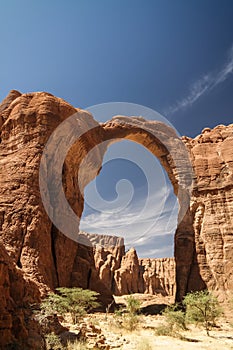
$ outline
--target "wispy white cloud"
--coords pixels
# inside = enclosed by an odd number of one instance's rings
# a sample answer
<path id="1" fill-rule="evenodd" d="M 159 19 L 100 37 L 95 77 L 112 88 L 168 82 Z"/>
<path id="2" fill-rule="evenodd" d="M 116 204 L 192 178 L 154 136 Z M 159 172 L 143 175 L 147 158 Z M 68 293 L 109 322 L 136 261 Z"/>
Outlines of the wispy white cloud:
<path id="1" fill-rule="evenodd" d="M 173 105 L 165 109 L 164 114 L 167 115 L 171 115 L 178 111 L 186 108 L 191 106 L 201 97 L 225 81 L 233 72 L 233 45 L 228 53 L 228 57 L 225 63 L 219 70 L 211 72 L 205 74 L 191 85 L 189 92 L 183 99 L 179 100 Z"/>
<path id="2" fill-rule="evenodd" d="M 164 239 L 164 245 L 161 247 L 146 249 L 142 250 L 140 256 L 140 258 L 153 258 L 158 257 L 156 258 L 173 257 L 174 255 L 174 246 L 171 244 L 166 244 L 166 242 Z M 152 245 L 150 246 L 152 247 L 156 247 L 156 239 L 155 239 Z"/>
<path id="3" fill-rule="evenodd" d="M 171 187 L 169 189 L 163 188 L 151 196 L 149 204 L 144 211 L 142 210 L 143 198 L 139 204 L 138 202 L 133 206 L 128 207 L 122 212 L 111 212 L 107 211 L 95 212 L 82 218 L 80 225 L 80 229 L 83 231 L 96 233 L 100 234 L 115 235 L 124 237 L 126 246 L 129 247 L 134 246 L 139 252 L 139 256 L 146 256 L 156 254 L 153 256 L 173 256 L 173 249 L 170 243 L 170 239 L 168 236 L 173 235 L 176 228 L 177 223 L 178 207 L 175 198 L 170 196 L 172 191 Z M 166 205 L 160 208 L 161 200 L 165 196 Z M 163 255 L 163 251 L 164 245 L 166 253 Z M 160 244 L 157 243 L 162 240 L 164 242 Z M 168 240 L 170 244 L 166 244 Z"/>
<path id="4" fill-rule="evenodd" d="M 85 190 L 85 208 L 80 225 L 80 229 L 89 233 L 93 233 L 119 236 L 124 237 L 126 248 L 135 247 L 140 257 L 164 257 L 173 255 L 173 249 L 174 233 L 177 223 L 178 210 L 171 183 L 165 176 L 160 165 L 154 156 L 142 147 L 136 144 L 132 145 L 132 141 L 122 145 L 119 149 L 113 145 L 105 156 L 105 161 L 113 160 L 119 158 L 127 160 L 137 165 L 143 172 L 146 178 L 146 184 L 142 183 L 143 187 L 133 187 L 133 197 L 130 186 L 126 186 L 121 189 L 117 187 L 118 183 L 115 188 L 118 197 L 111 202 L 100 197 L 102 192 L 98 193 L 98 185 L 90 183 Z M 126 177 L 129 181 L 132 174 L 126 174 Z"/>

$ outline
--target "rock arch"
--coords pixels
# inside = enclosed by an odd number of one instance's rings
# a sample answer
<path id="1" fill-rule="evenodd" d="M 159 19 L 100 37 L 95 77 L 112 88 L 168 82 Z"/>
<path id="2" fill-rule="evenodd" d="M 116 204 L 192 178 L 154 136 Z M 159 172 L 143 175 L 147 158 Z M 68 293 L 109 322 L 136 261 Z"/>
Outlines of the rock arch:
<path id="1" fill-rule="evenodd" d="M 75 176 L 79 178 L 79 186 L 81 183 L 81 193 L 84 193 L 84 186 L 95 177 L 100 170 L 103 156 L 108 146 L 122 139 L 128 139 L 142 145 L 150 151 L 160 162 L 166 171 L 171 182 L 179 203 L 178 225 L 175 235 L 175 250 L 174 254 L 176 262 L 176 299 L 180 302 L 188 289 L 189 278 L 195 257 L 195 246 L 194 239 L 193 220 L 190 211 L 190 196 L 192 188 L 193 176 L 192 166 L 190 162 L 188 151 L 182 140 L 177 134 L 173 128 L 159 121 L 149 121 L 139 117 L 116 116 L 106 123 L 93 127 L 87 132 L 83 134 L 81 139 L 73 145 L 69 151 L 65 161 L 67 173 L 69 177 L 77 164 L 81 164 L 86 155 L 91 149 L 91 147 L 87 148 L 80 160 L 80 146 L 88 139 L 95 140 L 92 146 L 96 149 L 81 168 L 82 170 L 81 174 L 77 171 Z M 194 275 L 197 282 L 201 279 L 197 268 Z M 79 189 L 75 184 L 71 193 L 79 193 Z M 91 171 L 90 166 L 94 164 L 96 164 Z M 73 184 L 75 182 L 73 177 Z"/>
<path id="2" fill-rule="evenodd" d="M 176 264 L 176 300 L 180 302 L 188 289 L 188 282 L 195 254 L 195 247 L 192 217 L 190 211 L 190 196 L 192 188 L 193 176 L 193 171 L 188 152 L 183 142 L 174 129 L 168 125 L 159 121 L 149 121 L 139 117 L 129 117 L 117 116 L 103 125 L 104 132 L 103 139 L 112 142 L 116 139 L 128 139 L 141 144 L 149 150 L 160 162 L 167 173 L 173 187 L 174 193 L 178 198 L 179 206 L 178 223 L 174 239 L 175 241 L 175 249 L 174 253 Z M 196 277 L 197 281 L 201 279 L 198 271 L 196 271 Z"/>
<path id="3" fill-rule="evenodd" d="M 1 314 L 5 315 L 4 320 L 0 320 L 0 333 L 1 345 L 12 339 L 22 336 L 27 343 L 28 335 L 28 322 L 23 305 L 29 301 L 33 303 L 39 300 L 39 295 L 59 286 L 72 286 L 89 287 L 102 293 L 105 304 L 112 300 L 111 294 L 101 282 L 96 274 L 92 249 L 84 244 L 78 244 L 60 233 L 53 226 L 44 209 L 41 199 L 39 184 L 39 171 L 42 152 L 50 134 L 66 119 L 77 111 L 77 122 L 81 129 L 87 124 L 92 130 L 78 141 L 69 151 L 64 163 L 63 182 L 66 197 L 76 214 L 81 215 L 83 208 L 83 196 L 77 182 L 78 170 L 82 158 L 96 145 L 104 141 L 111 143 L 117 138 L 126 138 L 141 143 L 157 156 L 167 172 L 180 203 L 179 222 L 175 236 L 175 246 L 177 293 L 176 297 L 179 301 L 187 291 L 207 287 L 218 292 L 224 297 L 227 291 L 233 291 L 233 225 L 232 221 L 233 211 L 233 160 L 232 156 L 233 138 L 233 124 L 226 126 L 220 125 L 211 130 L 207 128 L 194 139 L 184 137 L 180 139 L 172 130 L 158 122 L 148 122 L 140 118 L 135 119 L 135 123 L 132 128 L 132 119 L 117 117 L 104 124 L 98 124 L 89 113 L 73 107 L 63 100 L 45 92 L 22 94 L 16 91 L 12 91 L 0 105 L 0 285 L 4 302 L 1 306 Z M 95 177 L 100 169 L 105 149 L 100 147 L 86 169 L 86 175 L 82 173 L 83 187 Z M 181 151 L 186 146 L 194 172 L 194 185 L 190 198 L 189 193 L 190 180 L 189 161 Z M 60 197 L 50 198 L 55 210 Z M 9 266 L 11 277 L 7 277 L 5 265 Z M 46 176 L 51 176 L 50 167 L 45 170 Z M 117 239 L 112 238 L 112 244 L 121 244 Z M 15 331 L 13 324 L 19 324 L 20 317 L 20 326 Z M 157 134 L 152 136 L 155 127 Z M 188 207 L 187 211 L 183 212 L 183 208 Z M 5 319 L 11 320 L 6 325 Z M 11 305 L 10 313 L 7 305 Z"/>
<path id="4" fill-rule="evenodd" d="M 43 149 L 49 137 L 60 123 L 76 112 L 78 125 L 81 130 L 88 126 L 88 132 L 83 134 L 80 140 L 72 146 L 66 157 L 63 169 L 63 182 L 66 198 L 76 214 L 80 217 L 83 209 L 83 201 L 82 192 L 85 185 L 94 178 L 100 170 L 105 147 L 100 148 L 95 152 L 92 160 L 88 163 L 84 173 L 80 175 L 78 172 L 81 161 L 94 146 L 100 144 L 104 141 L 114 142 L 118 139 L 129 139 L 142 144 L 158 158 L 168 174 L 180 204 L 180 220 L 175 237 L 175 252 L 177 275 L 177 300 L 181 299 L 187 288 L 188 278 L 193 259 L 194 245 L 192 224 L 188 209 L 186 214 L 182 212 L 183 208 L 187 209 L 189 205 L 189 190 L 192 180 L 190 176 L 190 164 L 184 144 L 172 128 L 160 122 L 147 121 L 139 117 L 135 118 L 119 116 L 104 124 L 98 124 L 88 112 L 76 109 L 64 101 L 47 93 L 41 93 L 21 94 L 13 90 L 1 105 L 1 160 L 3 165 L 1 176 L 1 186 L 2 210 L 1 237 L 15 263 L 26 273 L 39 282 L 42 289 L 53 288 L 59 285 L 73 285 L 77 284 L 93 286 L 97 285 L 94 272 L 91 281 L 85 282 L 90 274 L 84 271 L 93 267 L 93 258 L 89 249 L 82 248 L 56 230 L 45 213 L 41 200 L 38 181 L 40 160 Z M 54 210 L 62 222 L 64 213 L 56 207 L 60 200 L 59 195 L 49 199 Z M 51 174 L 51 170 L 48 166 L 45 170 L 47 178 L 52 177 L 51 181 L 56 183 L 56 174 Z M 66 131 L 68 138 L 72 137 L 72 123 Z M 81 176 L 81 191 L 77 182 L 77 176 Z M 59 160 L 59 154 L 55 154 L 55 160 Z M 8 178 L 3 174 L 8 173 Z"/>

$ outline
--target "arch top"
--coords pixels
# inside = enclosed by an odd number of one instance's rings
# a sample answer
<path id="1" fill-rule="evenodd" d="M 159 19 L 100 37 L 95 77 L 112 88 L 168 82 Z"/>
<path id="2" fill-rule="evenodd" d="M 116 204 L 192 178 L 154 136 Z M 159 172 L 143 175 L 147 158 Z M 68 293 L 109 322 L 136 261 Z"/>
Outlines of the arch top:
<path id="1" fill-rule="evenodd" d="M 147 120 L 142 117 L 116 115 L 110 120 L 102 124 L 101 125 L 104 131 L 103 136 L 104 140 L 109 140 L 110 145 L 120 139 L 129 139 L 142 145 L 158 158 L 161 164 L 166 171 L 174 189 L 174 191 L 180 203 L 185 191 L 188 195 L 192 189 L 193 178 L 193 171 L 187 148 L 175 129 L 163 122 L 152 120 Z"/>

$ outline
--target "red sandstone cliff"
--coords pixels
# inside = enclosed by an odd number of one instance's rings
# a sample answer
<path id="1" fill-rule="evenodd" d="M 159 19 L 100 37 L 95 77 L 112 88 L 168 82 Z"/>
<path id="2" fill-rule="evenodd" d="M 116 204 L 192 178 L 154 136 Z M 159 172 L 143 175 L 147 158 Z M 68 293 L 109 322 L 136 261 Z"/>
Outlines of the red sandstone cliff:
<path id="1" fill-rule="evenodd" d="M 233 123 L 227 126 L 219 125 L 213 129 L 205 128 L 200 135 L 193 139 L 187 138 L 183 138 L 183 140 L 189 150 L 196 178 L 190 205 L 193 220 L 193 224 L 195 235 L 195 246 L 196 252 L 195 259 L 190 272 L 189 283 L 188 289 L 191 290 L 197 287 L 197 282 L 195 278 L 196 271 L 199 270 L 203 280 L 209 289 L 217 291 L 217 293 L 223 295 L 233 288 L 233 151 Z"/>
<path id="2" fill-rule="evenodd" d="M 174 298 L 176 290 L 175 271 L 175 258 L 149 259 L 139 259 L 136 251 L 133 247 L 127 252 L 124 251 L 124 246 L 115 247 L 111 249 L 111 246 L 107 248 L 96 245 L 94 251 L 95 265 L 101 281 L 111 290 L 114 295 L 120 295 L 136 293 L 156 294 L 160 294 L 164 296 L 170 296 Z M 107 241 L 108 236 L 105 236 L 105 240 Z"/>
<path id="3" fill-rule="evenodd" d="M 0 324 L 1 343 L 4 344 L 15 339 L 27 339 L 27 333 L 31 326 L 25 321 L 23 305 L 25 300 L 37 302 L 42 294 L 59 286 L 76 286 L 93 289 L 101 294 L 101 301 L 106 305 L 112 301 L 111 293 L 100 280 L 95 268 L 93 250 L 86 236 L 87 245 L 78 244 L 60 233 L 52 223 L 45 212 L 40 196 L 39 185 L 39 169 L 41 156 L 44 146 L 52 132 L 64 119 L 77 112 L 80 116 L 81 124 L 90 123 L 94 127 L 98 126 L 90 114 L 84 111 L 77 110 L 64 101 L 47 93 L 22 94 L 13 90 L 0 106 L 0 244 L 5 247 L 5 255 L 1 256 L 2 262 L 1 284 L 3 301 L 1 306 L 3 310 L 2 315 L 4 319 Z M 64 168 L 64 182 L 66 195 L 74 211 L 81 215 L 83 207 L 83 198 L 78 187 L 73 180 L 76 176 L 75 170 L 81 159 L 80 155 L 85 155 L 90 147 L 97 142 L 101 136 L 95 129 L 96 135 L 90 135 L 80 142 L 74 170 L 72 152 L 77 152 L 75 145 L 67 156 Z M 88 182 L 96 175 L 102 160 L 101 154 L 95 154 L 96 162 L 93 167 L 90 163 L 85 180 Z M 33 283 L 33 289 L 29 283 Z M 13 312 L 17 309 L 17 313 Z"/>
<path id="4" fill-rule="evenodd" d="M 88 112 L 76 109 L 63 100 L 46 93 L 21 94 L 13 90 L 0 106 L 0 243 L 3 247 L 0 251 L 0 286 L 2 293 L 0 332 L 2 345 L 14 339 L 27 339 L 31 327 L 28 323 L 24 305 L 32 301 L 38 301 L 41 295 L 59 286 L 78 286 L 99 291 L 106 305 L 112 300 L 111 291 L 119 294 L 137 291 L 175 293 L 174 278 L 176 278 L 176 299 L 180 300 L 187 291 L 208 287 L 222 295 L 233 288 L 233 157 L 232 153 L 233 141 L 233 125 L 216 127 L 212 130 L 206 128 L 202 134 L 194 139 L 178 137 L 172 129 L 159 122 L 146 121 L 142 118 L 117 117 L 100 126 Z M 91 247 L 91 238 L 84 235 L 87 244 L 79 244 L 68 238 L 56 229 L 45 212 L 41 199 L 39 188 L 39 168 L 42 152 L 49 137 L 61 122 L 76 112 L 80 130 L 87 124 L 93 129 L 72 146 L 66 157 L 63 170 L 63 184 L 66 197 L 74 212 L 80 217 L 83 209 L 83 187 L 96 176 L 100 169 L 105 148 L 96 151 L 81 175 L 81 189 L 76 181 L 80 164 L 85 155 L 97 144 L 112 139 L 124 138 L 139 142 L 150 150 L 161 162 L 168 174 L 180 204 L 179 222 L 175 236 L 175 260 L 156 260 L 138 259 L 135 251 L 131 250 L 125 255 L 114 248 L 107 251 Z M 189 160 L 183 156 L 183 148 L 188 150 L 193 168 L 194 186 L 190 198 L 187 189 L 190 181 L 188 164 Z M 52 204 L 55 211 L 60 198 L 56 196 Z M 45 169 L 48 177 L 51 175 L 49 169 Z M 63 218 L 62 210 L 56 214 Z M 173 274 L 175 264 L 176 277 Z"/>

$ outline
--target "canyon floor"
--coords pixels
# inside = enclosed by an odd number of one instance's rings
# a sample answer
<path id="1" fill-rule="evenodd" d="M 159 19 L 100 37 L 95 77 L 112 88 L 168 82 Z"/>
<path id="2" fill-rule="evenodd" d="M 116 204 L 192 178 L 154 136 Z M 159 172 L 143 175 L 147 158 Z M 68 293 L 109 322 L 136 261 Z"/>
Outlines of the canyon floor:
<path id="1" fill-rule="evenodd" d="M 83 321 L 83 325 L 87 326 L 88 345 L 79 346 L 69 348 L 78 350 L 89 349 L 109 349 L 136 350 L 173 349 L 181 350 L 194 349 L 211 349 L 215 350 L 224 349 L 233 349 L 233 318 L 229 310 L 225 310 L 228 314 L 217 322 L 217 326 L 210 331 L 210 336 L 207 336 L 205 330 L 202 328 L 189 325 L 187 331 L 180 332 L 182 339 L 176 337 L 164 336 L 160 336 L 156 335 L 156 329 L 160 326 L 165 323 L 165 317 L 159 314 L 149 315 L 140 314 L 138 325 L 131 331 L 124 328 L 119 322 L 116 315 L 112 313 L 107 315 L 104 313 L 97 313 L 88 315 Z M 135 294 L 135 297 L 141 300 L 142 304 L 142 308 L 149 307 L 151 311 L 156 313 L 164 304 L 169 304 L 171 300 L 168 298 Z M 79 327 L 64 323 L 64 326 L 69 327 L 69 331 L 74 333 L 78 332 Z M 116 302 L 123 305 L 126 295 L 121 297 L 116 297 Z M 93 344 L 97 344 L 97 347 L 93 347 Z"/>

